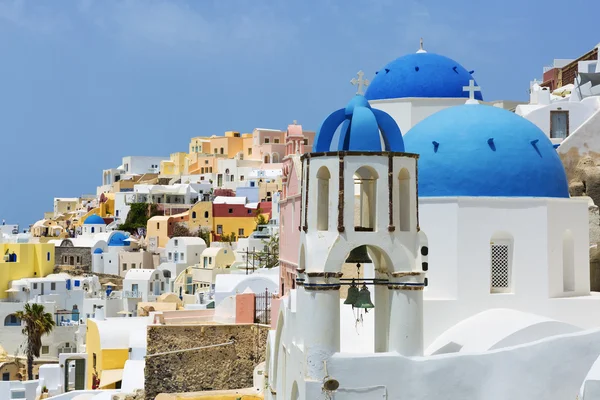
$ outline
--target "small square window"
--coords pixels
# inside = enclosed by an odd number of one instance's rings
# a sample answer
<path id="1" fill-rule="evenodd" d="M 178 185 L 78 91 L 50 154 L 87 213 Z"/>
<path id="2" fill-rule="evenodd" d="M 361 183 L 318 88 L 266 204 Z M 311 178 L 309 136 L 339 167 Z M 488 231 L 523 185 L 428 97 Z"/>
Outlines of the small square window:
<path id="1" fill-rule="evenodd" d="M 123 263 L 123 271 L 127 270 L 127 263 Z"/>
<path id="2" fill-rule="evenodd" d="M 178 246 L 178 241 L 176 238 L 174 241 L 174 245 L 177 246 Z"/>
<path id="3" fill-rule="evenodd" d="M 245 229 L 242 228 L 238 229 L 238 236 L 244 236 L 244 230 Z"/>
<path id="4" fill-rule="evenodd" d="M 248 148 L 248 155 L 252 155 L 252 148 Z"/>
<path id="5" fill-rule="evenodd" d="M 240 181 L 244 181 L 244 177 L 242 174 L 240 177 Z"/>
<path id="6" fill-rule="evenodd" d="M 229 214 L 232 214 L 233 213 L 233 209 L 231 208 L 229 208 L 228 211 Z"/>
<path id="7" fill-rule="evenodd" d="M 304 139 L 304 145 L 308 145 L 308 139 Z"/>
<path id="8" fill-rule="evenodd" d="M 275 138 L 274 141 L 275 144 L 278 144 L 280 142 L 278 138 Z"/>
<path id="9" fill-rule="evenodd" d="M 50 288 L 52 291 L 56 290 L 56 284 L 55 282 L 51 282 Z"/>
<path id="10" fill-rule="evenodd" d="M 266 137 L 265 139 L 264 137 L 264 142 L 265 144 L 269 144 L 270 142 L 270 138 Z"/>
<path id="11" fill-rule="evenodd" d="M 37 283 L 33 283 L 33 288 L 34 290 L 38 288 L 38 284 Z"/>
<path id="12" fill-rule="evenodd" d="M 49 346 L 42 346 L 41 351 L 42 354 L 49 354 Z"/>
<path id="13" fill-rule="evenodd" d="M 134 263 L 132 263 L 131 266 L 132 269 L 135 269 L 136 268 L 136 264 Z"/>
<path id="14" fill-rule="evenodd" d="M 222 233 L 223 235 L 223 229 L 222 225 L 217 225 L 217 234 L 221 235 Z"/>

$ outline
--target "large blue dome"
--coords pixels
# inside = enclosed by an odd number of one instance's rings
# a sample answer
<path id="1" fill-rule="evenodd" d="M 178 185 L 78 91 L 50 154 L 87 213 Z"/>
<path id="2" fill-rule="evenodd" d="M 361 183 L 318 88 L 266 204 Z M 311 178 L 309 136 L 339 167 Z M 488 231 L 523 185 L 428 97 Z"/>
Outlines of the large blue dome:
<path id="1" fill-rule="evenodd" d="M 470 196 L 513 197 L 569 197 L 567 178 L 562 164 L 551 142 L 538 127 L 524 118 L 501 108 L 477 104 L 468 104 L 445 109 L 427 118 L 412 128 L 404 137 L 407 151 L 419 154 L 418 169 L 419 197 Z"/>
<path id="2" fill-rule="evenodd" d="M 105 220 L 96 214 L 92 214 L 85 219 L 84 224 L 87 225 L 105 225 Z"/>
<path id="3" fill-rule="evenodd" d="M 469 86 L 469 81 L 473 79 L 472 74 L 454 60 L 434 53 L 418 52 L 418 53 L 406 55 L 391 62 L 378 71 L 366 91 L 365 96 L 368 100 L 373 100 L 403 98 L 468 98 L 470 93 L 463 91 L 463 87 Z M 480 92 L 475 92 L 475 99 L 484 100 Z"/>

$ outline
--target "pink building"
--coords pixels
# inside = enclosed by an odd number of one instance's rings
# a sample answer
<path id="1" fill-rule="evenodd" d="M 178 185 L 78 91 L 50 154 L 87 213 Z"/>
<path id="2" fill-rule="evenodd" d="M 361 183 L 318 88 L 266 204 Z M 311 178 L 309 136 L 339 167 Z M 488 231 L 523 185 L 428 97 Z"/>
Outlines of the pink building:
<path id="1" fill-rule="evenodd" d="M 301 206 L 301 166 L 300 155 L 310 150 L 314 137 L 314 132 L 303 132 L 301 125 L 288 125 L 285 140 L 285 155 L 282 161 L 283 167 L 282 192 L 280 202 L 280 290 L 281 297 L 286 295 L 290 289 L 295 289 L 296 270 L 298 263 L 300 233 L 299 229 Z"/>

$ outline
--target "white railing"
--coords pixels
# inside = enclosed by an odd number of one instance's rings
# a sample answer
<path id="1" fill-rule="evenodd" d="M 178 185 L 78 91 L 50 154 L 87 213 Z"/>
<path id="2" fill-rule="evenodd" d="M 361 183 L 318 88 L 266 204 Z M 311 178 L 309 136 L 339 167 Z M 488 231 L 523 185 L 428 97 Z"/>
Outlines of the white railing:
<path id="1" fill-rule="evenodd" d="M 125 298 L 140 298 L 142 297 L 142 293 L 138 291 L 123 291 L 122 293 L 122 297 Z"/>

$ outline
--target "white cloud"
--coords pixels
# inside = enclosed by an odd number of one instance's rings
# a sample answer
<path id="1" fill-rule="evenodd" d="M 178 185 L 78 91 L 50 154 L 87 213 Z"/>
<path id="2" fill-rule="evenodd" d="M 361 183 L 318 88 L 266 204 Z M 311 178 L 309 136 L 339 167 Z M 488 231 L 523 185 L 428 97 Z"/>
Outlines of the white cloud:
<path id="1" fill-rule="evenodd" d="M 48 34 L 69 29 L 70 25 L 68 19 L 65 15 L 55 11 L 39 3 L 34 3 L 23 0 L 0 0 L 0 23 L 7 23 L 20 28 L 39 33 Z"/>
<path id="2" fill-rule="evenodd" d="M 222 2 L 213 8 L 208 2 L 192 2 L 157 0 L 141 0 L 105 1 L 81 0 L 78 8 L 81 14 L 104 32 L 130 45 L 164 46 L 175 49 L 180 48 L 211 54 L 218 52 L 237 50 L 250 50 L 254 52 L 268 49 L 292 39 L 296 31 L 292 25 L 284 22 L 273 10 L 256 4 L 245 7 L 222 7 Z"/>

